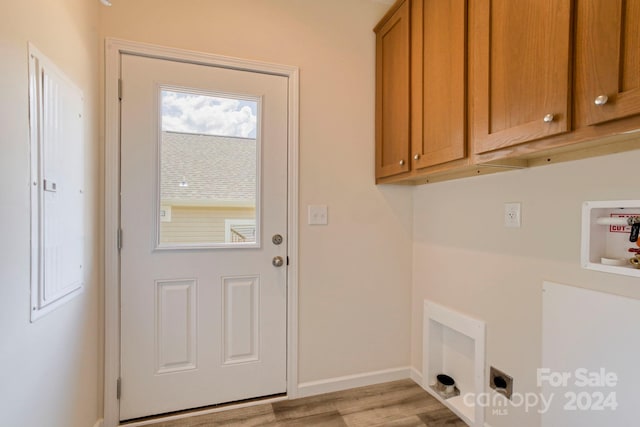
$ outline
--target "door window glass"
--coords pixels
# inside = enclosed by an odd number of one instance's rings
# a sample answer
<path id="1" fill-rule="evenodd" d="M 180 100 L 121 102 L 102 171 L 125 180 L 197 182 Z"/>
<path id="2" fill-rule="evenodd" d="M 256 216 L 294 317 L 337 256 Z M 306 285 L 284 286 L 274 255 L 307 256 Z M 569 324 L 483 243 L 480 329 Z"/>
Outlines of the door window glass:
<path id="1" fill-rule="evenodd" d="M 160 176 L 158 212 L 158 248 L 175 248 L 248 246 L 253 247 L 259 245 L 259 181 L 259 99 L 228 95 L 206 94 L 184 89 L 162 88 L 160 92 L 161 107 L 160 152 Z"/>

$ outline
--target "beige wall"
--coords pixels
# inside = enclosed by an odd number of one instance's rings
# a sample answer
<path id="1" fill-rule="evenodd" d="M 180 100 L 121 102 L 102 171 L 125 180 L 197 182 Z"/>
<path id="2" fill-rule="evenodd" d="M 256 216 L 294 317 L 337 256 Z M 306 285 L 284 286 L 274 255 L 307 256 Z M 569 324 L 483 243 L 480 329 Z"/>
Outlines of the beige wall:
<path id="1" fill-rule="evenodd" d="M 83 0 L 23 0 L 3 2 L 0 24 L 0 55 L 2 66 L 0 113 L 2 128 L 2 141 L 0 151 L 0 180 L 1 184 L 0 234 L 3 244 L 0 249 L 0 364 L 3 368 L 0 383 L 0 405 L 4 426 L 91 427 L 100 416 L 100 384 L 99 315 L 99 202 L 98 93 L 98 2 Z M 28 88 L 27 41 L 33 42 L 38 49 L 56 63 L 85 93 L 85 169 L 86 175 L 84 216 L 86 221 L 85 288 L 80 296 L 34 323 L 30 323 L 30 270 Z"/>
<path id="2" fill-rule="evenodd" d="M 304 382 L 405 366 L 409 365 L 412 201 L 410 189 L 375 187 L 373 177 L 374 153 L 374 26 L 390 6 L 368 0 L 218 0 L 214 2 L 206 0 L 140 0 L 132 1 L 114 0 L 112 8 L 101 8 L 101 31 L 103 37 L 111 37 L 300 67 L 300 282 L 299 381 Z M 306 226 L 306 207 L 310 204 L 327 204 L 329 208 L 329 226 Z"/>
<path id="3" fill-rule="evenodd" d="M 609 156 L 418 187 L 415 191 L 412 362 L 417 369 L 421 370 L 422 301 L 427 298 L 487 321 L 486 366 L 493 365 L 513 376 L 517 393 L 536 392 L 536 368 L 541 367 L 541 288 L 543 279 L 632 297 L 640 298 L 638 279 L 580 269 L 580 252 L 581 206 L 583 201 L 639 199 L 638 185 L 634 175 L 640 161 L 640 151 Z M 521 410 L 509 409 L 509 416 L 492 416 L 489 409 L 487 420 L 492 427 L 532 427 L 541 425 L 539 415 L 532 411 L 528 414 Z M 514 229 L 503 228 L 503 203 L 522 202 L 522 228 Z"/>

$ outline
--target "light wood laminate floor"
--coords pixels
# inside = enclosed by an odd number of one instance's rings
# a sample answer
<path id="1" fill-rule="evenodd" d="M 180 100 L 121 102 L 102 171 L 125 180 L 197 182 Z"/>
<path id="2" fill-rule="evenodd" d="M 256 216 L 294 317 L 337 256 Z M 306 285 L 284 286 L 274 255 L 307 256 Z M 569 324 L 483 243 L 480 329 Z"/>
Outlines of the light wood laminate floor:
<path id="1" fill-rule="evenodd" d="M 366 427 L 379 426 L 410 427 L 418 426 L 439 427 L 463 427 L 467 426 L 459 418 L 411 380 L 401 380 L 392 382 L 304 398 L 259 405 L 171 421 L 155 423 L 152 427 L 162 427 L 265 426 L 273 427 L 286 426 Z"/>

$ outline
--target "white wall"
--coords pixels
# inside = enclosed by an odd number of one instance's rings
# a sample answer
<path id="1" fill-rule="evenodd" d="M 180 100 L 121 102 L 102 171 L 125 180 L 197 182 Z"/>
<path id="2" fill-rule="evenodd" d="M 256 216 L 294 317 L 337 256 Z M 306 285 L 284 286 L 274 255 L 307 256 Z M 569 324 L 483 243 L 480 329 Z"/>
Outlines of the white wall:
<path id="1" fill-rule="evenodd" d="M 375 39 L 372 29 L 390 6 L 368 0 L 218 0 L 214 2 L 206 0 L 140 0 L 132 1 L 114 0 L 112 8 L 101 8 L 101 36 L 123 39 L 300 67 L 300 280 L 299 381 L 306 382 L 409 365 L 412 202 L 410 189 L 375 187 L 374 182 L 374 89 Z M 308 204 L 327 204 L 329 208 L 329 226 L 306 226 L 306 209 Z"/>
<path id="2" fill-rule="evenodd" d="M 75 0 L 23 0 L 3 2 L 0 24 L 0 56 L 2 63 L 2 78 L 0 82 L 0 121 L 2 125 L 2 144 L 0 148 L 0 234 L 3 244 L 0 248 L 0 364 L 3 369 L 0 379 L 0 410 L 3 426 L 88 427 L 94 424 L 100 412 L 98 297 L 99 291 L 98 232 L 99 174 L 97 126 L 98 110 L 97 98 L 98 74 L 97 1 Z M 85 218 L 86 222 L 85 288 L 83 293 L 71 302 L 34 323 L 30 323 L 30 274 L 28 78 L 27 45 L 29 40 L 60 67 L 83 91 L 85 96 L 86 152 Z"/>
<path id="3" fill-rule="evenodd" d="M 640 151 L 609 156 L 422 186 L 415 189 L 414 206 L 414 234 L 412 364 L 421 370 L 422 303 L 427 298 L 487 321 L 486 358 L 487 368 L 492 365 L 515 377 L 514 393 L 539 392 L 536 386 L 536 369 L 541 365 L 541 324 L 542 306 L 541 290 L 543 279 L 638 298 L 640 294 L 638 279 L 580 269 L 581 203 L 588 200 L 619 200 L 639 198 L 637 180 L 634 176 L 640 161 Z M 494 427 L 536 427 L 540 425 L 540 416 L 534 411 L 510 408 L 507 416 L 492 416 L 491 409 L 487 411 L 487 422 Z M 503 203 L 522 202 L 522 228 L 514 229 L 503 228 Z"/>

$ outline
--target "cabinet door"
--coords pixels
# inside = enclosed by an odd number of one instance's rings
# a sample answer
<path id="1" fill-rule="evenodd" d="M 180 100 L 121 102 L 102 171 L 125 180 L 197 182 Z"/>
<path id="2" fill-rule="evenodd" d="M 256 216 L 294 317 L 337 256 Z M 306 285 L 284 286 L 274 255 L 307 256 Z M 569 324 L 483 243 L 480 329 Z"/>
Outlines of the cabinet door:
<path id="1" fill-rule="evenodd" d="M 389 176 L 409 171 L 410 99 L 410 31 L 409 0 L 405 0 L 393 13 L 389 18 L 385 20 L 375 29 L 376 33 L 376 173 L 377 178 Z"/>
<path id="2" fill-rule="evenodd" d="M 577 125 L 591 125 L 640 113 L 640 0 L 578 0 L 577 5 L 576 40 L 576 118 Z"/>
<path id="3" fill-rule="evenodd" d="M 437 165 L 465 157 L 466 65 L 466 19 L 467 15 L 466 0 L 413 0 L 411 13 L 412 25 L 412 160 L 414 169 Z"/>
<path id="4" fill-rule="evenodd" d="M 569 131 L 569 103 L 571 4 L 573 0 L 471 0 L 473 59 L 471 70 L 473 89 L 472 109 L 474 153 L 482 153 Z"/>

